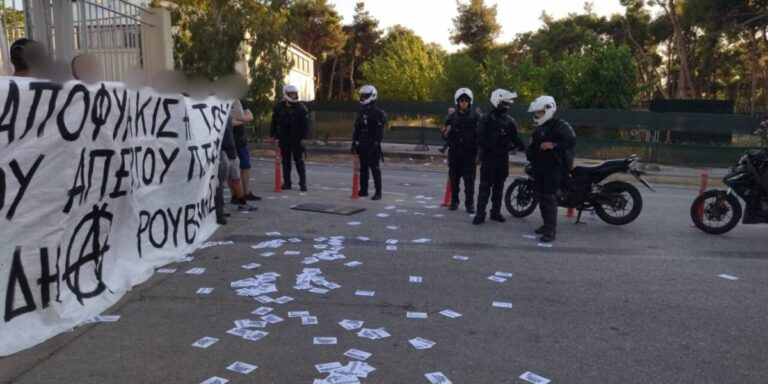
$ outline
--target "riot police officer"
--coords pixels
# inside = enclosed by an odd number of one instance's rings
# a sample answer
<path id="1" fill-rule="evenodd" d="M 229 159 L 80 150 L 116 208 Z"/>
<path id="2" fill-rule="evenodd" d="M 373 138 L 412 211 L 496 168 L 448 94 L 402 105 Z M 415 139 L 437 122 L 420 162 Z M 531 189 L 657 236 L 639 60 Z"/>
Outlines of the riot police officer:
<path id="1" fill-rule="evenodd" d="M 382 196 L 382 179 L 380 165 L 382 154 L 380 145 L 387 120 L 386 113 L 376 105 L 377 92 L 374 86 L 366 85 L 360 88 L 360 104 L 364 107 L 357 113 L 352 140 L 352 146 L 351 150 L 353 154 L 357 153 L 360 157 L 360 185 L 359 196 L 368 196 L 369 169 L 372 174 L 375 188 L 375 193 L 370 200 L 379 200 Z"/>
<path id="2" fill-rule="evenodd" d="M 297 172 L 299 176 L 300 191 L 307 191 L 305 162 L 304 161 L 305 151 L 305 143 L 308 133 L 308 111 L 305 105 L 299 101 L 298 88 L 293 85 L 286 85 L 283 90 L 284 99 L 276 104 L 273 109 L 270 136 L 273 141 L 277 138 L 281 154 L 283 173 L 283 181 L 282 189 L 292 189 L 291 174 L 291 159 L 295 162 Z"/>
<path id="3" fill-rule="evenodd" d="M 476 170 L 477 145 L 476 140 L 477 124 L 481 115 L 475 111 L 471 110 L 473 94 L 469 88 L 460 88 L 455 92 L 454 99 L 457 107 L 447 118 L 442 132 L 449 149 L 448 163 L 449 169 L 449 178 L 451 186 L 451 195 L 450 210 L 457 210 L 460 202 L 459 196 L 460 182 L 464 178 L 465 206 L 468 213 L 475 213 L 474 198 L 474 185 Z"/>
<path id="4" fill-rule="evenodd" d="M 511 149 L 525 149 L 524 144 L 518 135 L 515 120 L 507 113 L 512 102 L 517 97 L 516 93 L 503 89 L 493 91 L 490 100 L 494 110 L 482 116 L 478 123 L 477 129 L 478 159 L 481 163 L 481 176 L 477 206 L 477 212 L 473 220 L 473 224 L 482 224 L 485 220 L 486 208 L 490 195 L 492 204 L 490 218 L 495 221 L 504 222 L 505 220 L 501 213 L 502 196 L 504 183 L 508 175 L 509 160 L 508 153 Z"/>
<path id="5" fill-rule="evenodd" d="M 527 158 L 533 166 L 535 191 L 538 195 L 540 211 L 544 224 L 534 232 L 541 235 L 540 241 L 545 242 L 555 241 L 558 203 L 557 198 L 557 191 L 569 176 L 575 155 L 575 132 L 567 122 L 554 116 L 556 109 L 556 103 L 553 97 L 544 95 L 537 98 L 530 105 L 528 112 L 534 112 L 534 120 L 537 126 L 531 136 L 531 143 L 526 151 Z"/>

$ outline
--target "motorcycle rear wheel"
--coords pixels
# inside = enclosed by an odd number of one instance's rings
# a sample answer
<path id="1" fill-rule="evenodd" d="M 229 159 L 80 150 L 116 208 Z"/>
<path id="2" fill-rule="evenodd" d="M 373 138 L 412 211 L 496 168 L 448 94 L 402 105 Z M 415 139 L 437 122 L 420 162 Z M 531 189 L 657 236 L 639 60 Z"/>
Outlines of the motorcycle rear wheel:
<path id="1" fill-rule="evenodd" d="M 521 218 L 530 215 L 536 208 L 538 204 L 538 199 L 535 195 L 532 179 L 515 179 L 505 192 L 504 200 L 507 211 L 514 217 Z"/>
<path id="2" fill-rule="evenodd" d="M 602 193 L 610 196 L 610 201 L 603 203 L 596 203 L 594 207 L 596 213 L 604 222 L 614 225 L 625 225 L 635 220 L 641 212 L 643 204 L 642 197 L 636 187 L 626 182 L 620 181 L 613 181 L 605 184 L 602 189 Z"/>
<path id="3" fill-rule="evenodd" d="M 742 215 L 742 208 L 737 197 L 730 194 L 726 195 L 723 191 L 713 190 L 709 190 L 700 195 L 693 201 L 690 211 L 691 217 L 696 227 L 709 234 L 723 234 L 733 229 L 738 223 Z"/>

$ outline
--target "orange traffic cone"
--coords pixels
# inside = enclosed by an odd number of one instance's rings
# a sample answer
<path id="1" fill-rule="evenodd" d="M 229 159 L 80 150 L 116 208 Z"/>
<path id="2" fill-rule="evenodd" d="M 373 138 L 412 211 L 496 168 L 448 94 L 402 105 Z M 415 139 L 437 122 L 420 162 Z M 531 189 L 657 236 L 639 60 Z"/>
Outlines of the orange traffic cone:
<path id="1" fill-rule="evenodd" d="M 444 200 L 442 204 L 442 206 L 448 206 L 450 205 L 451 197 L 451 185 L 450 176 L 447 181 L 444 196 Z"/>
<path id="2" fill-rule="evenodd" d="M 352 190 L 351 199 L 359 199 L 359 162 L 360 162 L 359 158 L 359 154 L 355 154 L 354 161 L 353 171 L 352 186 Z"/>
<path id="3" fill-rule="evenodd" d="M 699 195 L 703 194 L 707 188 L 708 184 L 708 172 L 705 171 L 701 173 L 700 186 Z M 704 204 L 702 204 L 698 207 L 697 214 L 699 220 L 703 220 L 704 212 Z M 695 227 L 695 225 L 691 226 Z"/>

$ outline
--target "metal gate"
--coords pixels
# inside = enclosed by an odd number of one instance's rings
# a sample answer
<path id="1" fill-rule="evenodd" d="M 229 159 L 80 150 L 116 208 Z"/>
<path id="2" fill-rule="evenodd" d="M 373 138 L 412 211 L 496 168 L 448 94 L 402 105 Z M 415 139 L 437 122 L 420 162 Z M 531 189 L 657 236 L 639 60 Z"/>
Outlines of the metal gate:
<path id="1" fill-rule="evenodd" d="M 75 44 L 74 50 L 76 54 L 87 53 L 96 56 L 102 64 L 106 80 L 122 81 L 126 70 L 132 68 L 144 68 L 144 62 L 142 36 L 142 25 L 152 26 L 141 19 L 141 12 L 152 13 L 147 9 L 123 0 L 77 0 L 72 3 L 72 9 L 74 22 Z"/>
<path id="2" fill-rule="evenodd" d="M 147 15 L 153 15 L 151 10 L 127 0 L 2 0 L 2 12 L 0 19 L 9 45 L 18 38 L 29 37 L 42 43 L 47 47 L 51 56 L 60 61 L 68 62 L 76 55 L 85 53 L 95 56 L 102 65 L 104 80 L 123 81 L 127 70 L 132 68 L 145 69 L 144 42 L 144 29 L 153 25 L 145 20 Z"/>

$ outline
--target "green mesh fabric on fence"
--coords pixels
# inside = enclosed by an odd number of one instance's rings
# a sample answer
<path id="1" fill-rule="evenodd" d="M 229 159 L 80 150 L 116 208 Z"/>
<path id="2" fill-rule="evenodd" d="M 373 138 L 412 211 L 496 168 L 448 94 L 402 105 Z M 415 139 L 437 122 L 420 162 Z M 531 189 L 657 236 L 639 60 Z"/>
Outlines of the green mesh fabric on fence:
<path id="1" fill-rule="evenodd" d="M 603 159 L 618 158 L 634 153 L 644 157 L 645 161 L 666 164 L 680 164 L 702 166 L 727 166 L 735 162 L 744 150 L 758 145 L 757 141 L 751 134 L 767 116 L 757 117 L 724 114 L 662 113 L 643 111 L 587 109 L 569 109 L 559 108 L 558 116 L 568 121 L 577 131 L 577 153 L 579 157 Z M 381 101 L 377 104 L 387 112 L 390 122 L 385 137 L 386 142 L 413 144 L 439 145 L 443 142 L 439 132 L 451 102 L 403 102 Z M 355 116 L 360 107 L 359 103 L 347 101 L 318 101 L 309 104 L 313 119 L 312 136 L 319 139 L 336 139 L 349 140 L 352 134 Z M 532 118 L 525 105 L 513 105 L 509 112 L 518 122 L 522 136 L 532 131 Z M 487 111 L 491 108 L 490 104 L 482 102 L 474 106 Z"/>

